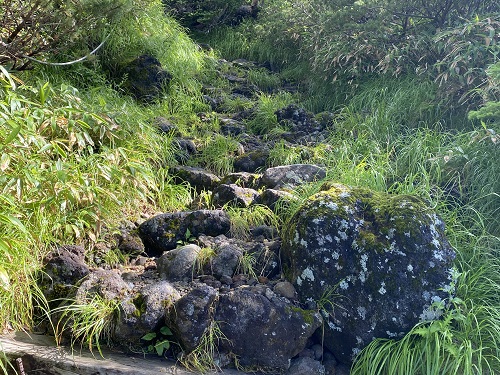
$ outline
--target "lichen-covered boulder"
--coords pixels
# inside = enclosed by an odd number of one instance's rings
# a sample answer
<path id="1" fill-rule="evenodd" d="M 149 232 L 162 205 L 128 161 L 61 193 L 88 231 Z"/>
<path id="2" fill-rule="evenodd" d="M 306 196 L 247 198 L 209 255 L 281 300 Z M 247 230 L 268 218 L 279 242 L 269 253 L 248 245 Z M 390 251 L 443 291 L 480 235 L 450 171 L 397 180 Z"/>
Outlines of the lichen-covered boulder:
<path id="1" fill-rule="evenodd" d="M 72 290 L 75 284 L 88 275 L 89 269 L 85 262 L 85 252 L 83 247 L 74 245 L 63 245 L 48 254 L 44 261 L 43 271 L 38 282 L 43 293 L 49 302 L 50 301 L 67 297 Z"/>
<path id="2" fill-rule="evenodd" d="M 297 211 L 283 240 L 282 253 L 289 270 L 288 277 L 295 284 L 301 302 L 312 302 L 321 301 L 329 317 L 325 329 L 325 345 L 341 362 L 349 363 L 358 352 L 375 338 L 399 338 L 420 321 L 435 318 L 440 314 L 431 307 L 434 301 L 439 301 L 448 296 L 447 292 L 450 288 L 450 275 L 455 254 L 444 235 L 444 223 L 421 200 L 410 196 L 393 196 L 359 188 L 353 188 L 333 183 L 328 189 L 313 196 Z"/>
<path id="3" fill-rule="evenodd" d="M 278 296 L 268 288 L 264 286 L 257 286 L 252 288 L 244 287 L 237 288 L 225 294 L 221 294 L 215 316 L 215 321 L 219 323 L 219 327 L 227 340 L 221 340 L 219 351 L 235 354 L 241 366 L 281 371 L 288 369 L 291 359 L 304 349 L 308 340 L 322 322 L 320 314 L 312 310 L 304 310 L 292 304 L 288 299 Z"/>
<path id="4" fill-rule="evenodd" d="M 198 210 L 196 211 L 190 211 L 160 214 L 147 220 L 139 226 L 138 233 L 144 244 L 146 253 L 150 256 L 159 256 L 165 251 L 171 250 L 177 247 L 177 242 L 186 240 L 187 234 L 196 237 L 202 234 L 210 236 L 217 236 L 221 234 L 226 234 L 230 229 L 230 219 L 228 214 L 221 210 Z"/>

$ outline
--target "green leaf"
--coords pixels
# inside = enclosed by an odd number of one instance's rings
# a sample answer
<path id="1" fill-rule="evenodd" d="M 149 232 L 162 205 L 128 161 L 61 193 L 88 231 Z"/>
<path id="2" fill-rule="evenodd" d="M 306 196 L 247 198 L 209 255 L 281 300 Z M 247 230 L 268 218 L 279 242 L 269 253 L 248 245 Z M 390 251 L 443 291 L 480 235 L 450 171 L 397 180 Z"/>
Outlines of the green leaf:
<path id="1" fill-rule="evenodd" d="M 152 332 L 151 332 L 149 333 L 148 333 L 142 337 L 140 338 L 145 341 L 150 341 L 157 337 L 156 333 Z"/>
<path id="2" fill-rule="evenodd" d="M 162 328 L 161 326 L 160 332 L 162 335 L 167 336 L 173 335 L 173 334 L 169 328 L 165 326 L 163 326 Z"/>
<path id="3" fill-rule="evenodd" d="M 168 340 L 164 340 L 158 343 L 154 346 L 157 354 L 160 356 L 164 353 L 164 351 L 168 350 L 170 346 L 170 342 Z"/>
<path id="4" fill-rule="evenodd" d="M 6 121 L 8 122 L 7 123 L 13 127 L 13 129 L 3 143 L 4 143 L 4 145 L 8 144 L 14 140 L 20 131 L 22 126 L 21 122 L 20 124 L 19 124 L 14 121 L 10 119 Z"/>

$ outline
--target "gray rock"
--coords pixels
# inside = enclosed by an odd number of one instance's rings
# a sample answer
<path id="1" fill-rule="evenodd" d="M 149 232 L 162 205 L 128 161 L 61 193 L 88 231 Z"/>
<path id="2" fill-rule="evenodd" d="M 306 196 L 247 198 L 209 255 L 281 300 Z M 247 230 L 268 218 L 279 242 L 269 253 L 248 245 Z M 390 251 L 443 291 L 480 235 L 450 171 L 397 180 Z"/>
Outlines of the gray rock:
<path id="1" fill-rule="evenodd" d="M 113 300 L 120 299 L 127 295 L 130 290 L 129 286 L 121 277 L 119 271 L 115 270 L 111 270 L 97 269 L 87 275 L 76 291 L 75 300 L 78 302 L 88 301 L 88 299 L 97 294 L 107 300 Z"/>
<path id="2" fill-rule="evenodd" d="M 212 271 L 215 276 L 219 278 L 223 276 L 232 277 L 235 271 L 240 263 L 240 260 L 243 254 L 242 250 L 238 247 L 234 245 L 230 244 L 226 244 L 216 249 L 217 254 L 216 255 L 211 262 L 212 266 Z"/>
<path id="3" fill-rule="evenodd" d="M 319 166 L 307 164 L 293 164 L 295 165 L 280 166 L 267 169 L 264 173 L 262 179 L 262 184 L 267 187 L 273 189 L 279 189 L 283 187 L 290 186 L 288 187 L 298 186 L 304 183 L 320 180 L 326 177 L 326 172 L 325 168 Z"/>
<path id="4" fill-rule="evenodd" d="M 226 212 L 219 210 L 199 210 L 195 211 L 168 213 L 155 216 L 147 220 L 139 226 L 138 233 L 146 247 L 146 251 L 149 256 L 159 256 L 165 251 L 171 250 L 177 247 L 177 242 L 186 240 L 187 233 L 194 237 L 204 234 L 210 236 L 216 236 L 229 232 L 230 226 L 230 218 Z"/>
<path id="5" fill-rule="evenodd" d="M 238 207 L 247 207 L 251 205 L 259 195 L 257 191 L 253 189 L 245 188 L 240 187 L 234 184 L 226 185 L 227 184 L 222 184 L 214 189 L 212 197 L 212 202 L 215 207 L 222 207 L 226 204 L 232 204 Z"/>
<path id="6" fill-rule="evenodd" d="M 304 310 L 291 304 L 288 300 L 277 296 L 264 286 L 240 287 L 220 296 L 215 318 L 227 340 L 221 342 L 221 350 L 232 353 L 237 356 L 241 366 L 248 366 L 281 371 L 288 369 L 290 363 L 290 359 L 303 350 L 308 339 L 322 323 L 321 316 L 316 311 Z M 265 292 L 259 292 L 262 288 Z"/>
<path id="7" fill-rule="evenodd" d="M 256 200 L 256 203 L 265 205 L 271 209 L 274 210 L 278 201 L 281 200 L 285 203 L 294 199 L 294 196 L 288 192 L 280 190 L 270 189 L 265 189 L 259 196 Z"/>
<path id="8" fill-rule="evenodd" d="M 184 166 L 178 166 L 171 168 L 172 174 L 177 182 L 181 182 L 183 181 L 188 182 L 191 186 L 195 187 L 198 191 L 205 190 L 213 190 L 220 182 L 220 178 L 214 174 L 205 170 L 201 168 L 192 167 Z"/>
<path id="9" fill-rule="evenodd" d="M 281 281 L 283 282 L 279 282 L 274 286 L 273 291 L 277 294 L 282 296 L 288 299 L 292 300 L 297 298 L 297 293 L 293 284 L 287 281 Z"/>
<path id="10" fill-rule="evenodd" d="M 124 300 L 121 305 L 121 312 L 115 328 L 114 339 L 123 347 L 133 347 L 138 345 L 142 337 L 148 333 L 153 332 L 164 320 L 166 309 L 172 306 L 180 297 L 180 293 L 175 289 L 173 285 L 166 281 L 161 281 L 144 287 L 136 294 L 131 298 Z"/>
<path id="11" fill-rule="evenodd" d="M 286 375 L 325 375 L 325 368 L 320 362 L 309 357 L 300 357 L 293 360 L 290 367 L 286 373 Z"/>
<path id="12" fill-rule="evenodd" d="M 194 244 L 189 244 L 166 252 L 156 260 L 157 270 L 161 278 L 171 281 L 191 280 L 195 276 L 196 270 L 196 263 L 198 255 L 202 248 Z"/>
<path id="13" fill-rule="evenodd" d="M 440 312 L 433 309 L 431 304 L 448 296 L 446 292 L 450 287 L 452 266 L 455 254 L 444 235 L 444 223 L 423 202 L 412 196 L 393 196 L 359 188 L 352 188 L 342 185 L 334 184 L 326 186 L 327 190 L 310 197 L 294 216 L 283 240 L 282 253 L 289 270 L 287 277 L 294 283 L 301 301 L 320 301 L 330 317 L 325 327 L 325 345 L 342 363 L 350 363 L 355 355 L 375 338 L 400 338 L 418 322 L 439 317 Z"/>

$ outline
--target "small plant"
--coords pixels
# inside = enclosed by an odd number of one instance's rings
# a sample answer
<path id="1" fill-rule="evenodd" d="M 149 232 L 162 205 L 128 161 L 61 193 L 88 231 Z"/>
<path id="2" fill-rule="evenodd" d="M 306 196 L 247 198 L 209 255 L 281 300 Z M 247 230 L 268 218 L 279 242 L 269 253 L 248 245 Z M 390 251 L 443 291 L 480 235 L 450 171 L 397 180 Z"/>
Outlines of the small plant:
<path id="1" fill-rule="evenodd" d="M 189 353 L 182 355 L 180 361 L 183 366 L 192 371 L 199 372 L 203 374 L 211 370 L 220 370 L 217 357 L 219 353 L 217 348 L 222 341 L 230 342 L 221 330 L 217 321 L 212 321 L 203 334 L 199 345 L 194 350 Z"/>
<path id="2" fill-rule="evenodd" d="M 237 268 L 236 271 L 237 274 L 240 273 L 247 275 L 251 278 L 257 279 L 257 275 L 255 271 L 255 266 L 257 262 L 257 260 L 255 257 L 254 253 L 250 253 L 246 252 L 239 259 L 239 263 Z"/>
<path id="3" fill-rule="evenodd" d="M 256 204 L 246 208 L 235 207 L 230 205 L 225 205 L 223 209 L 227 212 L 230 217 L 231 223 L 230 231 L 231 237 L 245 240 L 249 238 L 251 228 L 262 225 L 268 225 L 278 227 L 278 218 L 269 207 Z"/>
<path id="4" fill-rule="evenodd" d="M 155 353 L 159 356 L 164 356 L 171 347 L 172 341 L 170 340 L 173 335 L 170 329 L 166 326 L 162 326 L 158 332 L 152 332 L 148 333 L 141 338 L 146 344 L 146 351 L 149 353 Z"/>
<path id="5" fill-rule="evenodd" d="M 270 167 L 277 166 L 286 165 L 300 163 L 302 162 L 302 148 L 300 147 L 292 146 L 284 141 L 282 140 L 277 142 L 270 151 L 267 163 Z"/>
<path id="6" fill-rule="evenodd" d="M 248 128 L 253 132 L 261 135 L 270 133 L 274 129 L 279 127 L 277 117 L 275 112 L 289 104 L 294 100 L 291 94 L 285 92 L 281 92 L 275 95 L 265 94 L 260 94 L 258 100 L 257 107 L 254 112 L 254 116 L 247 123 Z"/>
<path id="7" fill-rule="evenodd" d="M 204 165 L 209 170 L 217 175 L 224 176 L 232 172 L 233 168 L 234 157 L 239 147 L 237 140 L 229 137 L 225 137 L 221 135 L 216 135 L 213 137 L 208 139 L 205 143 L 201 151 L 201 154 L 199 158 L 199 162 Z"/>
<path id="8" fill-rule="evenodd" d="M 60 343 L 65 332 L 69 331 L 71 335 L 71 345 L 73 348 L 77 341 L 81 342 L 81 346 L 86 345 L 91 353 L 95 347 L 102 357 L 101 343 L 103 340 L 108 344 L 111 340 L 115 323 L 118 317 L 120 302 L 115 300 L 108 300 L 97 294 L 92 296 L 88 295 L 81 301 L 67 300 L 69 304 L 61 306 L 52 310 L 53 315 L 60 315 L 55 326 L 55 330 L 56 342 Z"/>
<path id="9" fill-rule="evenodd" d="M 210 247 L 204 247 L 199 251 L 196 257 L 196 261 L 194 265 L 194 271 L 193 269 L 194 274 L 198 275 L 203 273 L 204 268 L 209 264 L 211 260 L 215 257 L 216 253 L 214 249 Z"/>

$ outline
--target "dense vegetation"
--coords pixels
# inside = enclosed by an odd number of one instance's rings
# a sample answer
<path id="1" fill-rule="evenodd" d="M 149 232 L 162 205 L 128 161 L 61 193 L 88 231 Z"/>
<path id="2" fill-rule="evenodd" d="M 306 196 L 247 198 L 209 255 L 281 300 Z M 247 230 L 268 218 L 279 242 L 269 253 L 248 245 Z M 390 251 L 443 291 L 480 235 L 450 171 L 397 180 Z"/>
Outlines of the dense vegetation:
<path id="1" fill-rule="evenodd" d="M 216 172 L 230 172 L 237 140 L 213 135 L 219 125 L 215 115 L 203 123 L 196 113 L 212 111 L 202 95 L 202 84 L 225 86 L 216 71 L 217 57 L 253 59 L 273 70 L 255 69 L 248 77 L 265 91 L 252 103 L 227 97 L 227 113 L 255 107 L 255 117 L 246 124 L 253 132 L 279 138 L 280 130 L 274 111 L 294 102 L 316 113 L 326 111 L 334 114 L 329 139 L 320 147 L 290 148 L 280 141 L 271 152 L 273 165 L 298 162 L 320 163 L 328 167 L 328 179 L 396 194 L 415 194 L 427 200 L 447 222 L 447 235 L 458 254 L 456 292 L 446 303 L 447 313 L 438 321 L 418 325 L 402 341 L 376 340 L 361 353 L 352 370 L 354 374 L 476 374 L 500 372 L 500 217 L 500 161 L 498 157 L 500 117 L 500 10 L 497 1 L 376 1 L 266 0 L 256 19 L 234 20 L 233 14 L 239 3 L 213 0 L 203 6 L 187 1 L 74 0 L 70 1 L 0 0 L 0 190 L 0 326 L 4 329 L 30 329 L 41 314 L 50 312 L 35 283 L 43 256 L 59 243 L 84 243 L 89 252 L 126 217 L 135 220 L 140 213 L 182 209 L 199 197 L 189 186 L 173 184 L 167 169 L 175 163 L 176 146 L 169 135 L 160 136 L 152 123 L 160 115 L 176 123 L 183 135 L 193 137 L 202 150 L 194 162 Z M 120 75 L 124 64 L 146 52 L 156 57 L 174 76 L 162 99 L 145 106 L 125 94 Z M 197 25 L 190 38 L 171 16 L 177 16 L 185 26 Z M 191 38 L 210 44 L 215 50 L 204 53 Z M 292 208 L 278 212 L 280 222 L 286 222 Z M 305 186 L 296 194 L 311 195 L 316 186 Z M 298 88 L 293 94 L 279 90 L 286 83 Z M 42 65 L 32 59 L 63 65 Z M 64 64 L 85 57 L 79 64 Z"/>

